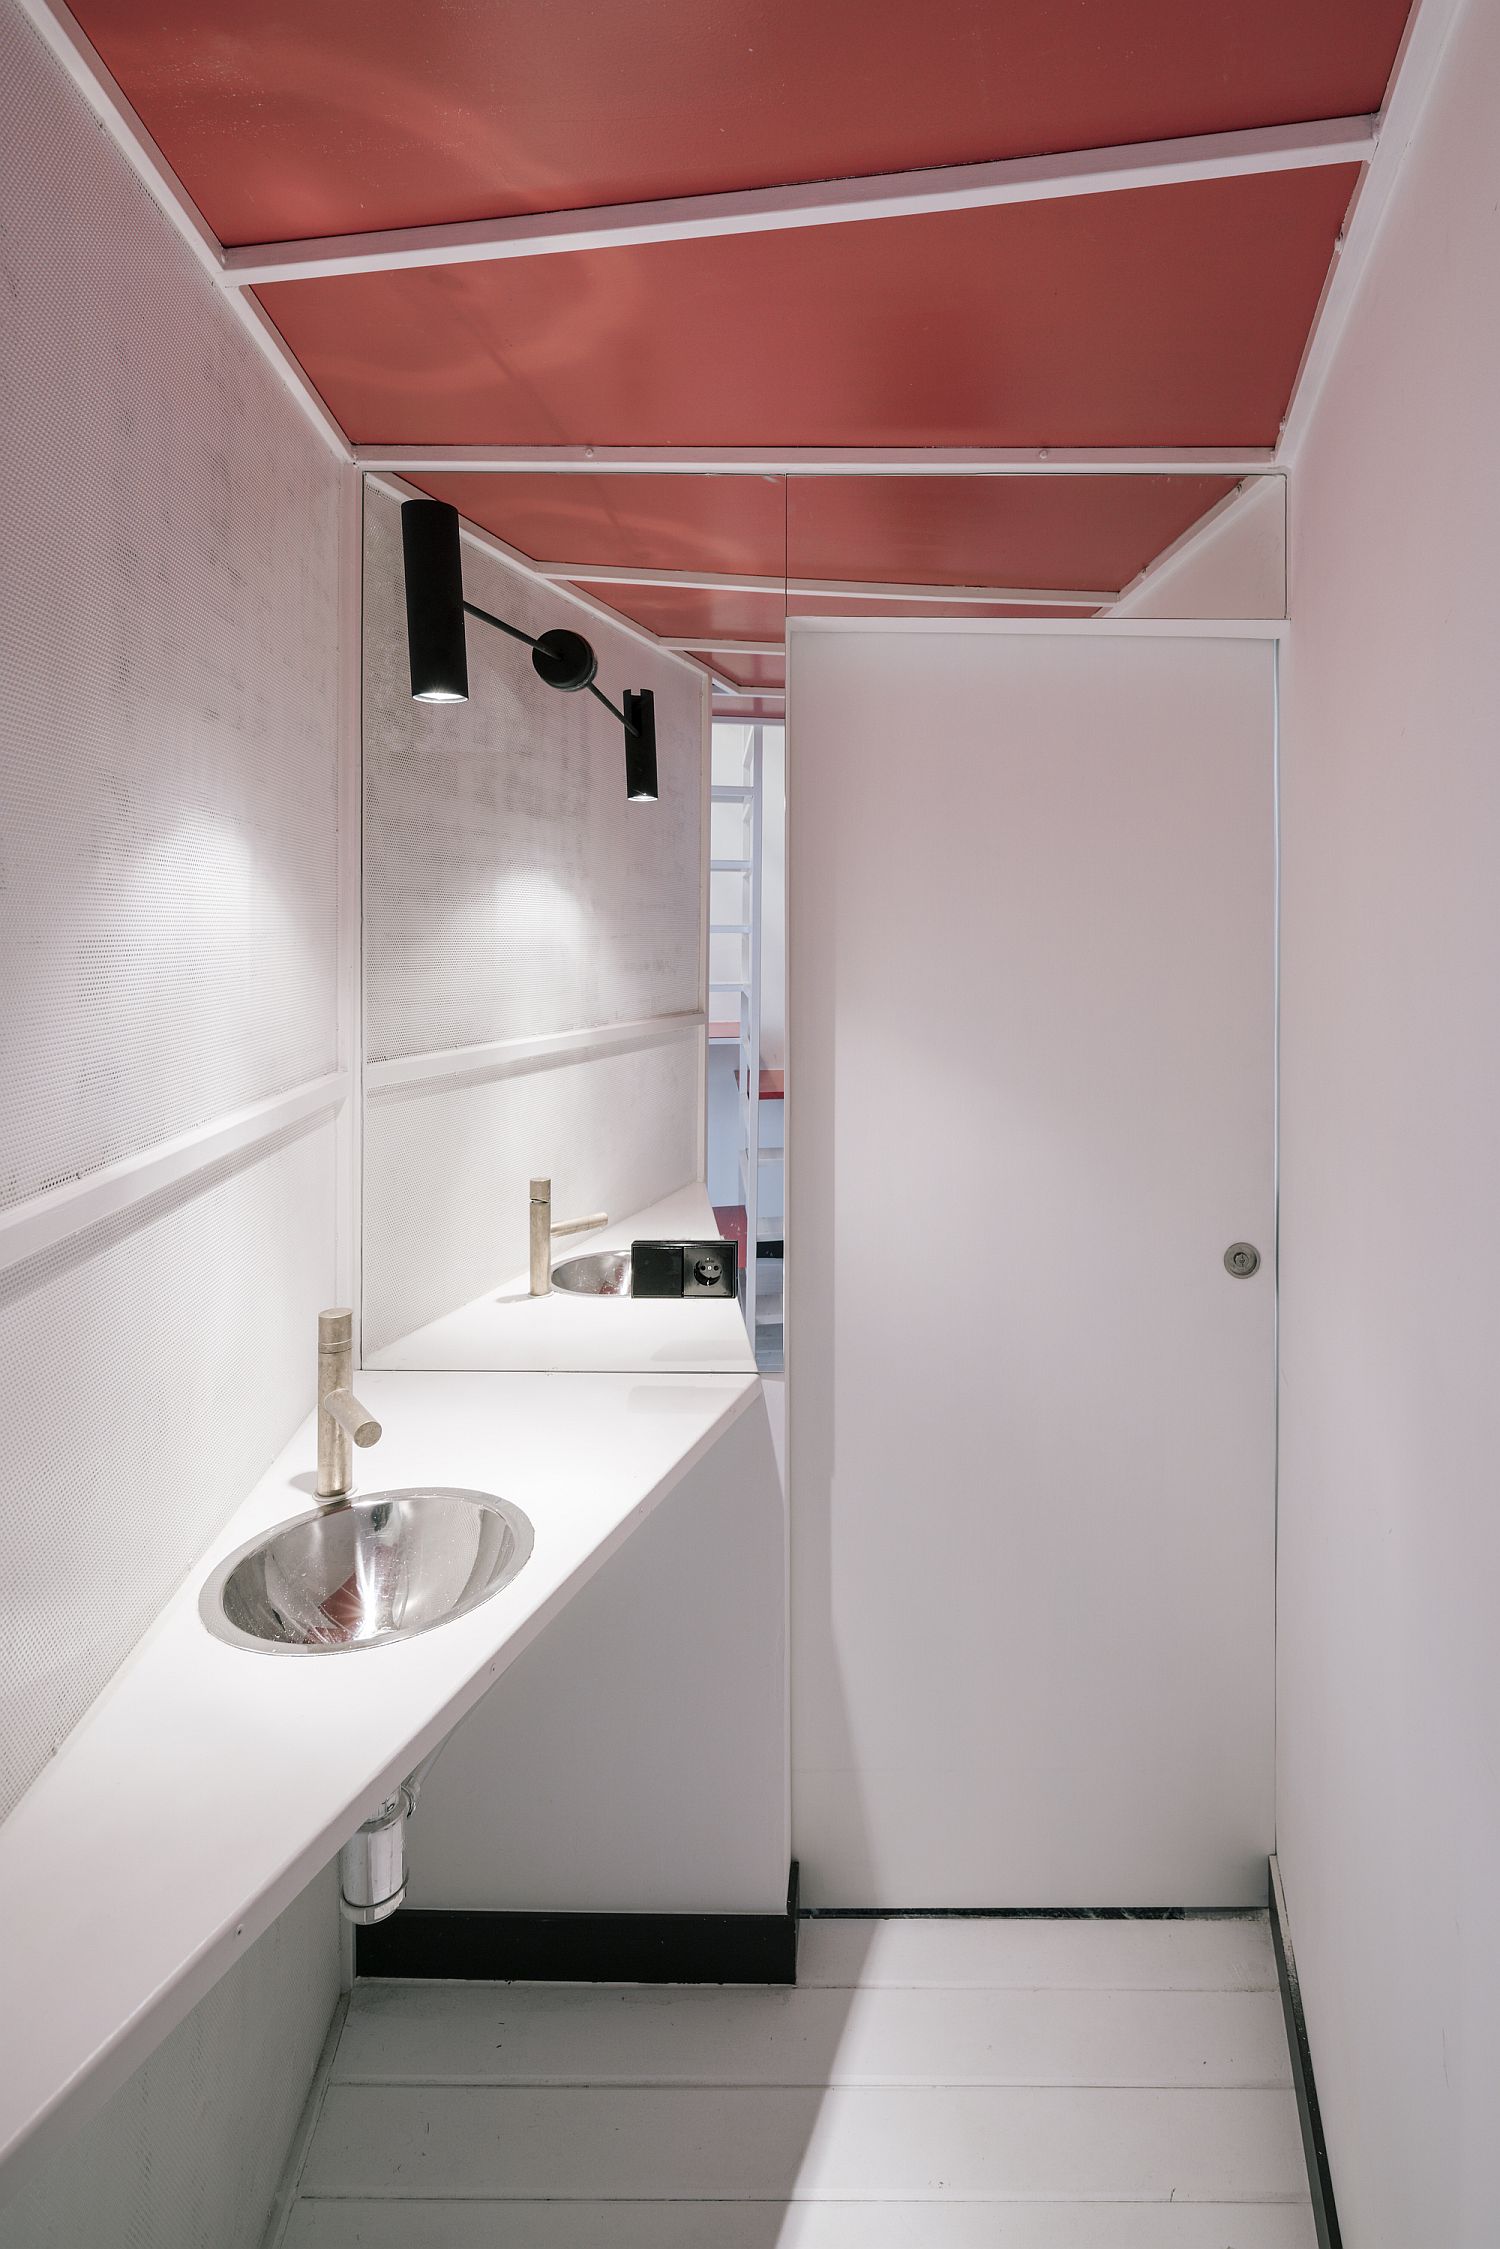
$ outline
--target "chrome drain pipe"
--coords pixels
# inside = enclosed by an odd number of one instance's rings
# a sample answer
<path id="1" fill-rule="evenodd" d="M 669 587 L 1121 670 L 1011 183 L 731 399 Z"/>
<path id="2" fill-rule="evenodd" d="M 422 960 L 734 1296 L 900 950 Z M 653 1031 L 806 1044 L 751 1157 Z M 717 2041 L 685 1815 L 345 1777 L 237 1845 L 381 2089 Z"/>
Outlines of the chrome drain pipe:
<path id="1" fill-rule="evenodd" d="M 404 1900 L 406 1889 L 406 1823 L 415 1810 L 421 1787 L 445 1744 L 439 1744 L 343 1846 L 340 1853 L 340 1904 L 343 1917 L 357 1925 L 374 1925 L 395 1913 Z"/>

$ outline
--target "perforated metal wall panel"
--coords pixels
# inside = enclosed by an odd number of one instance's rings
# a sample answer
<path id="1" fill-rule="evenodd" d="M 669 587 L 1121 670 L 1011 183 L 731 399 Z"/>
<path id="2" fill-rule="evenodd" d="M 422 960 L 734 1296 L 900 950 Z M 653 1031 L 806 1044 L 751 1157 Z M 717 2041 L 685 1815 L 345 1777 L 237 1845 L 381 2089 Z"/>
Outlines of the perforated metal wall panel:
<path id="1" fill-rule="evenodd" d="M 6 151 L 6 223 L 0 241 L 6 455 L 0 613 L 0 1204 L 12 1205 L 335 1066 L 337 470 L 30 25 L 0 0 L 0 140 Z M 0 1815 L 52 1754 L 312 1402 L 313 1316 L 334 1290 L 335 1124 L 325 1113 L 0 1271 Z M 336 1918 L 326 1882 L 280 1923 L 0 2220 L 4 2249 L 248 2249 L 258 2238 L 336 1987 Z"/>
<path id="2" fill-rule="evenodd" d="M 0 275 L 7 293 L 8 534 L 0 543 L 5 668 L 0 837 L 0 1199 L 10 1203 L 332 1067 L 335 1059 L 337 478 L 332 462 L 33 31 L 8 2 L 0 10 L 0 130 L 11 160 Z M 327 1123 L 169 1192 L 0 1276 L 0 1580 L 7 1588 L 8 1630 L 0 1644 L 0 1812 L 6 1808 L 97 1693 L 185 1567 L 307 1408 L 311 1315 L 333 1285 L 333 1135 Z"/>
<path id="3" fill-rule="evenodd" d="M 337 1954 L 328 1937 L 338 1911 L 331 1869 L 308 1887 L 109 2102 L 0 2213 L 0 2249 L 258 2249 L 287 2146 L 297 2123 L 338 1993 Z"/>
<path id="4" fill-rule="evenodd" d="M 0 12 L 0 144 L 6 148 L 6 224 L 0 235 L 6 467 L 0 562 L 0 635 L 8 652 L 0 716 L 0 1205 L 20 1200 L 333 1067 L 336 618 L 336 484 L 328 453 L 10 0 Z"/>
<path id="5" fill-rule="evenodd" d="M 534 674 L 527 649 L 480 623 L 469 623 L 470 702 L 456 707 L 414 703 L 409 692 L 397 501 L 367 486 L 364 679 L 366 1052 L 372 1060 L 683 1011 L 700 1007 L 700 876 L 703 773 L 703 681 L 627 634 L 589 620 L 559 596 L 466 543 L 463 562 L 466 595 L 534 635 L 559 624 L 584 631 L 598 649 L 600 685 L 617 704 L 623 687 L 655 691 L 661 801 L 631 805 L 625 800 L 623 729 L 591 696 L 549 690 Z"/>
<path id="6" fill-rule="evenodd" d="M 603 1210 L 617 1218 L 647 1206 L 698 1176 L 701 1135 L 698 1110 L 699 1039 L 688 1034 L 644 1050 L 607 1053 L 514 1075 L 382 1091 L 367 1103 L 365 1132 L 364 1343 L 376 1351 L 527 1267 L 530 1176 L 550 1176 L 559 1220 Z M 557 1255 L 588 1243 L 561 1243 Z"/>
<path id="7" fill-rule="evenodd" d="M 5 1587 L 6 1630 L 0 1637 L 0 1814 L 8 1810 L 102 1688 L 206 1542 L 264 1470 L 310 1403 L 316 1312 L 328 1297 L 333 1267 L 333 1125 L 326 1119 L 234 1158 L 0 1275 L 0 1426 L 5 1500 L 0 1508 L 0 1581 Z"/>

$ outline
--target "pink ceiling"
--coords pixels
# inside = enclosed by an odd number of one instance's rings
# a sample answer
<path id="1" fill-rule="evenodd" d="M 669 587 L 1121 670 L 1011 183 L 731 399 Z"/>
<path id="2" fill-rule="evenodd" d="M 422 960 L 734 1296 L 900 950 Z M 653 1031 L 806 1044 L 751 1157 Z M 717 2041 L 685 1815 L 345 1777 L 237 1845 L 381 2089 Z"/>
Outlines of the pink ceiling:
<path id="1" fill-rule="evenodd" d="M 792 579 L 887 580 L 909 583 L 1117 590 L 1234 488 L 1230 479 L 1189 476 L 1017 477 L 996 478 L 797 477 L 788 481 L 787 568 Z"/>
<path id="2" fill-rule="evenodd" d="M 531 0 L 359 0 L 79 0 L 75 13 L 221 239 L 230 243 L 411 225 L 957 163 L 1368 112 L 1379 106 L 1405 18 L 1407 0 L 924 0 Z"/>
<path id="3" fill-rule="evenodd" d="M 710 665 L 717 675 L 746 688 L 782 689 L 785 685 L 785 664 L 782 657 L 772 658 L 745 654 L 731 649 L 706 656 L 702 660 Z"/>
<path id="4" fill-rule="evenodd" d="M 856 225 L 276 284 L 258 294 L 343 428 L 364 442 L 706 445 L 1263 445 L 1273 443 L 1356 175 L 1342 167 Z"/>
<path id="5" fill-rule="evenodd" d="M 873 0 L 322 0 L 76 0 L 79 20 L 221 240 L 235 244 L 782 184 L 1369 113 L 1381 105 L 1409 0 Z M 1264 447 L 1275 443 L 1358 170 L 1341 166 L 988 210 L 266 286 L 260 300 L 340 425 L 354 440 L 376 444 Z M 1124 584 L 1222 495 L 1203 478 L 781 484 L 764 478 L 449 476 L 420 482 L 532 558 L 723 574 L 1110 589 Z M 669 638 L 779 639 L 786 610 L 778 597 L 683 588 L 592 588 L 622 613 Z"/>
<path id="6" fill-rule="evenodd" d="M 587 588 L 614 609 L 663 638 L 697 638 L 721 641 L 781 639 L 787 611 L 782 597 L 667 588 L 614 586 Z"/>
<path id="7" fill-rule="evenodd" d="M 560 560 L 781 577 L 784 564 L 786 497 L 780 477 L 553 474 L 423 474 L 409 480 L 537 561 Z"/>

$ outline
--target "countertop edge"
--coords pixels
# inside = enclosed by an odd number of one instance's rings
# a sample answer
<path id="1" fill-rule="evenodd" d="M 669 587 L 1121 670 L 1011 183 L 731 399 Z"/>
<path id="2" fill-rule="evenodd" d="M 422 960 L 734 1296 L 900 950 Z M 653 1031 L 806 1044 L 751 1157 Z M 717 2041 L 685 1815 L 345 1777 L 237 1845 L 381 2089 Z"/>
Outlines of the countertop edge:
<path id="1" fill-rule="evenodd" d="M 438 1709 L 411 1733 L 394 1740 L 375 1778 L 335 1805 L 279 1869 L 182 1961 L 179 1970 L 156 1986 L 111 2036 L 82 2057 L 74 2070 L 23 2119 L 6 2118 L 0 2094 L 0 2206 L 10 2198 L 51 2152 L 108 2100 L 332 1858 L 347 1838 L 428 1751 L 435 1748 L 631 1534 L 710 1452 L 719 1439 L 752 1405 L 762 1390 L 758 1374 L 723 1371 L 705 1379 L 739 1386 L 710 1421 L 607 1532 L 584 1551 L 550 1591 L 455 1687 Z M 131 1656 L 74 1732 L 83 1731 L 127 1670 L 145 1657 L 170 1608 L 196 1595 L 204 1579 L 236 1542 L 239 1509 L 229 1525 L 200 1555 Z M 56 1788 L 68 1746 L 66 1742 L 9 1817 L 14 1820 L 45 1782 Z M 383 1372 L 387 1381 L 462 1380 L 466 1377 Z M 310 1415 L 293 1443 L 312 1430 Z"/>

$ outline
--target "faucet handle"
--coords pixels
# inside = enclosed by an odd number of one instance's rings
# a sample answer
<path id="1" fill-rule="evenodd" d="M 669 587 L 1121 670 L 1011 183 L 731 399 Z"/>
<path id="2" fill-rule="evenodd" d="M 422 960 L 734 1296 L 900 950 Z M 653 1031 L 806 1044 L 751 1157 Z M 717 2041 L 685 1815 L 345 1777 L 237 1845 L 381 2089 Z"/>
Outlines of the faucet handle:
<path id="1" fill-rule="evenodd" d="M 353 1310 L 347 1307 L 334 1307 L 320 1311 L 318 1318 L 318 1345 L 320 1352 L 331 1352 L 353 1348 Z"/>
<path id="2" fill-rule="evenodd" d="M 600 1228 L 609 1225 L 608 1212 L 598 1212 L 581 1218 L 564 1222 L 557 1222 L 552 1225 L 551 1231 L 554 1236 L 562 1236 Z"/>
<path id="3" fill-rule="evenodd" d="M 321 1402 L 323 1408 L 357 1447 L 368 1448 L 378 1441 L 382 1433 L 382 1426 L 360 1402 L 349 1388 L 342 1388 L 329 1392 Z"/>

